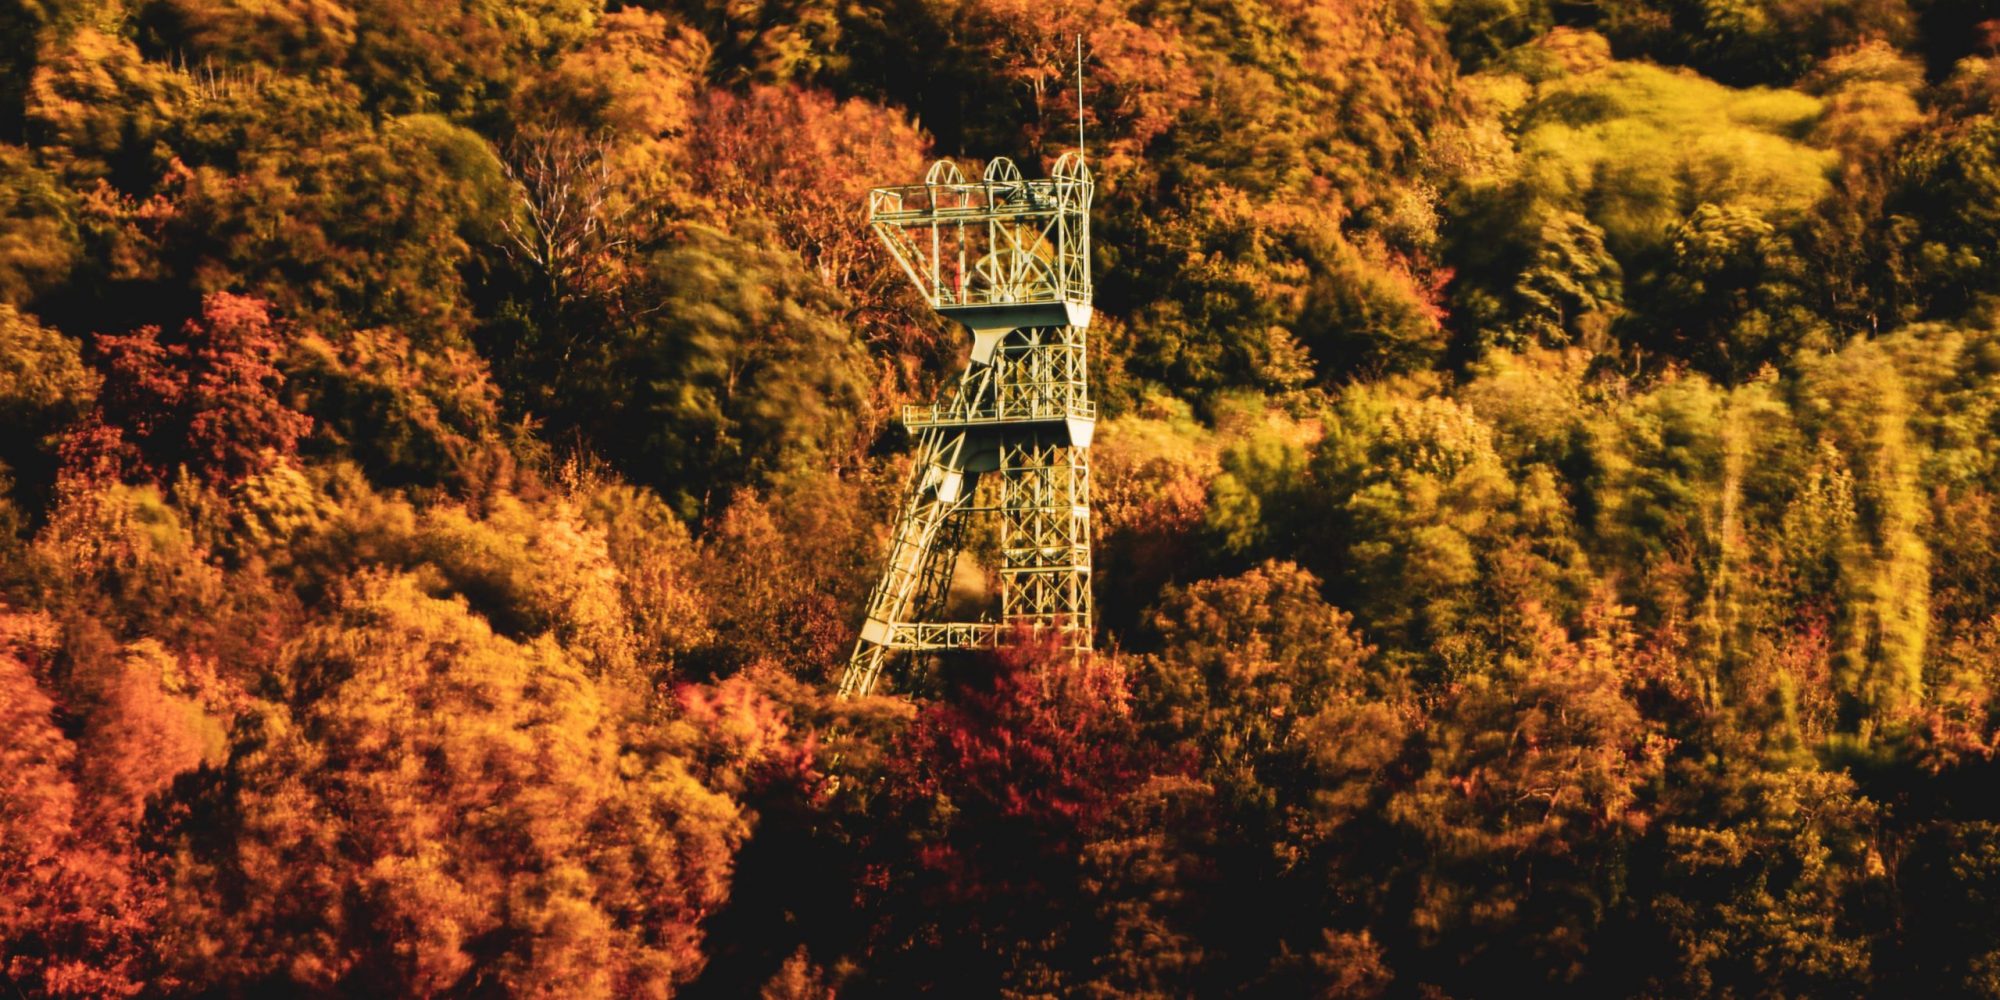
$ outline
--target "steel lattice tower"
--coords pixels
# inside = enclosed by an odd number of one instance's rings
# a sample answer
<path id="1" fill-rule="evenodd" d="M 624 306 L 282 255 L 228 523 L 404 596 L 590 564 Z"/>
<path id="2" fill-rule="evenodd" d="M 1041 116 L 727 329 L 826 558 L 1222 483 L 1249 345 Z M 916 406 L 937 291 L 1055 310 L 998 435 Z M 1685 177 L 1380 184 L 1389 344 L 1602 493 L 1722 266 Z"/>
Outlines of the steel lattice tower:
<path id="1" fill-rule="evenodd" d="M 869 694 L 892 652 L 992 646 L 1013 629 L 1053 633 L 1070 649 L 1087 650 L 1092 638 L 1088 452 L 1095 418 L 1087 380 L 1086 329 L 1092 313 L 1088 215 L 1094 185 L 1079 151 L 1059 158 L 1050 179 L 1027 181 L 1005 157 L 992 160 L 977 181 L 968 181 L 949 160 L 933 164 L 922 185 L 878 188 L 869 195 L 869 222 L 934 309 L 966 327 L 974 337 L 970 361 L 955 386 L 933 405 L 906 407 L 903 421 L 917 439 L 916 457 L 884 574 L 870 595 L 865 622 L 839 691 L 843 697 Z M 997 518 L 999 594 L 998 619 L 952 623 L 941 619 L 969 518 Z"/>

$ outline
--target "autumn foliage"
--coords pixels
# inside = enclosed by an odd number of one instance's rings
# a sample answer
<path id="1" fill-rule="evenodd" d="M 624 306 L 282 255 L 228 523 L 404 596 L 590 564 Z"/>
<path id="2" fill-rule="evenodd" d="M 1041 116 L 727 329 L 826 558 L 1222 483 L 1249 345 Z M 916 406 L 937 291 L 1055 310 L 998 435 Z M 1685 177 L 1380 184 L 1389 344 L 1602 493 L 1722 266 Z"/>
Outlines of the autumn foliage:
<path id="1" fill-rule="evenodd" d="M 2000 736 L 2000 54 L 1981 4 L 1903 0 L 1310 0 L 766 2 L 76 0 L 0 10 L 0 997 L 1803 996 L 1999 995 L 2000 816 L 1990 803 Z M 930 160 L 1011 156 L 1033 175 L 1076 142 L 1079 99 L 1095 186 L 1092 471 L 1097 652 L 1081 655 L 1022 632 L 998 650 L 909 659 L 868 699 L 833 697 L 908 474 L 900 407 L 935 397 L 966 349 L 863 225 L 869 188 L 918 180 Z M 996 538 L 972 533 L 946 598 L 955 617 L 997 613 Z"/>
<path id="2" fill-rule="evenodd" d="M 174 337 L 164 337 L 158 327 L 144 327 L 128 335 L 102 335 L 94 341 L 105 376 L 96 419 L 125 439 L 138 466 L 160 477 L 181 467 L 210 482 L 233 482 L 262 471 L 292 453 L 310 428 L 312 419 L 288 407 L 281 393 L 286 379 L 275 363 L 285 343 L 273 328 L 269 305 L 248 297 L 216 292 L 205 299 L 200 317 L 186 321 Z"/>

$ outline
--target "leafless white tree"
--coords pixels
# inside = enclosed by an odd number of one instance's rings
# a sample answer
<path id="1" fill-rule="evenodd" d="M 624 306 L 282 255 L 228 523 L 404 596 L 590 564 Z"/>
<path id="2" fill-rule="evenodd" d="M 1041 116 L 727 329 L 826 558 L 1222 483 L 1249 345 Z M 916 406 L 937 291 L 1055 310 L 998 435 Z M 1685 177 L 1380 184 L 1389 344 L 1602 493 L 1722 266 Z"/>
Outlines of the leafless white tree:
<path id="1" fill-rule="evenodd" d="M 519 136 L 510 144 L 503 162 L 517 194 L 518 210 L 504 221 L 507 253 L 542 277 L 549 302 L 559 309 L 569 304 L 588 283 L 591 272 L 630 242 L 618 219 L 608 217 L 613 182 L 606 141 L 566 129 L 539 130 Z"/>

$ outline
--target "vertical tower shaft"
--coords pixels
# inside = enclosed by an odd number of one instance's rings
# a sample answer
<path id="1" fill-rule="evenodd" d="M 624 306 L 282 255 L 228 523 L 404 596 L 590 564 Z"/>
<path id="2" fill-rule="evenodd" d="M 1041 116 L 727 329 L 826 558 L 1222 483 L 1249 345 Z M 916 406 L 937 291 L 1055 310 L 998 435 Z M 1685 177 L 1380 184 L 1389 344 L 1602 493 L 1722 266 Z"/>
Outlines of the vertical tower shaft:
<path id="1" fill-rule="evenodd" d="M 968 327 L 973 336 L 972 358 L 953 389 L 930 406 L 906 407 L 903 423 L 917 436 L 917 451 L 884 572 L 871 595 L 859 639 L 839 690 L 843 696 L 868 694 L 895 652 L 991 646 L 1015 629 L 1054 634 L 1070 649 L 1088 649 L 1092 632 L 1088 451 L 1096 417 L 1088 388 L 1086 334 L 1090 314 L 1088 215 L 1092 181 L 1078 156 L 1062 157 L 1051 180 L 1028 181 L 1004 158 L 990 162 L 979 182 L 967 182 L 948 161 L 935 165 L 922 186 L 878 189 L 870 195 L 870 222 L 935 309 Z M 968 522 L 976 516 L 996 519 L 998 606 L 972 622 L 943 620 Z"/>

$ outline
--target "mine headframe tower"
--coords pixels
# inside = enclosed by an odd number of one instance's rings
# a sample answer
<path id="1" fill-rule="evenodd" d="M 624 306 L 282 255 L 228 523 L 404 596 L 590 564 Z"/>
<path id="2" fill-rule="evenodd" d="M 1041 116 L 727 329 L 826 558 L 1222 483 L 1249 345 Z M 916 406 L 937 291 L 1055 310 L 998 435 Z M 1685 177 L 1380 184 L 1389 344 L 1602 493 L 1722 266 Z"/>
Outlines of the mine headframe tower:
<path id="1" fill-rule="evenodd" d="M 1060 157 L 1049 179 L 1028 180 L 1004 157 L 989 162 L 978 180 L 967 180 L 950 160 L 932 165 L 923 184 L 875 189 L 869 197 L 869 222 L 932 307 L 972 332 L 971 359 L 955 385 L 932 405 L 906 407 L 902 419 L 918 441 L 915 459 L 884 573 L 870 595 L 864 624 L 839 690 L 843 698 L 870 693 L 892 653 L 994 646 L 1014 631 L 1052 635 L 1063 648 L 1086 650 L 1092 641 L 1092 620 L 1088 452 L 1096 419 L 1087 379 L 1086 330 L 1093 311 L 1088 223 L 1093 183 L 1079 150 Z M 997 518 L 999 599 L 998 620 L 950 622 L 942 617 L 970 516 Z"/>

